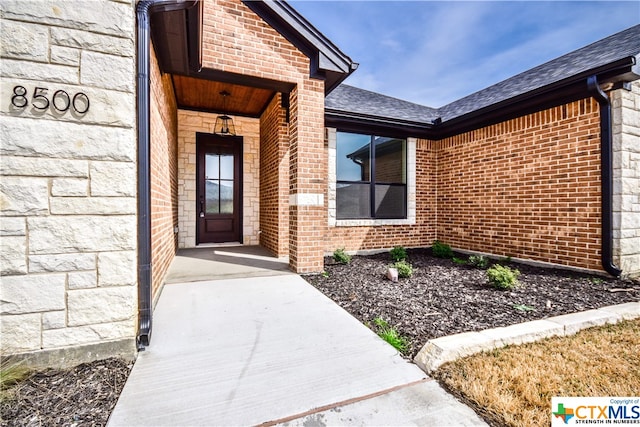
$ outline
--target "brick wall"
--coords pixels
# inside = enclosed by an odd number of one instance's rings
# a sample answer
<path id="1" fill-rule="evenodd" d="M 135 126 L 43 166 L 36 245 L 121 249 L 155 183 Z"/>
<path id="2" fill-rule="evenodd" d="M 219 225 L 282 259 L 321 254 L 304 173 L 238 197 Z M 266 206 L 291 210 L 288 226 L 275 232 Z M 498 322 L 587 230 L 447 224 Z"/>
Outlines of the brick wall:
<path id="1" fill-rule="evenodd" d="M 437 168 L 438 239 L 458 248 L 592 269 L 600 269 L 600 229 L 601 225 L 599 108 L 595 100 L 585 99 L 438 141 Z"/>
<path id="2" fill-rule="evenodd" d="M 640 275 L 640 81 L 633 82 L 631 92 L 624 89 L 615 90 L 611 93 L 613 124 L 614 200 L 614 261 L 617 266 L 622 269 L 625 275 Z"/>
<path id="3" fill-rule="evenodd" d="M 133 2 L 91 1 L 57 2 L 55 8 L 46 2 L 1 1 L 0 65 L 1 87 L 0 135 L 2 155 L 0 189 L 2 202 L 0 267 L 2 276 L 1 298 L 2 354 L 30 354 L 36 364 L 65 348 L 76 347 L 77 351 L 50 359 L 59 364 L 96 358 L 103 354 L 134 353 L 137 305 L 136 272 L 136 178 L 135 23 Z M 84 93 L 91 102 L 87 113 L 73 112 L 73 103 L 66 109 L 67 98 L 59 91 L 65 91 L 71 99 L 78 93 Z M 22 107 L 11 106 L 11 95 L 23 92 L 17 86 L 25 88 L 29 104 Z M 50 99 L 48 106 L 41 97 L 35 105 L 32 99 L 36 87 L 45 88 L 37 93 Z M 81 112 L 87 105 L 76 105 Z"/>
<path id="4" fill-rule="evenodd" d="M 279 257 L 288 255 L 289 249 L 288 228 L 289 172 L 288 127 L 286 123 L 285 111 L 281 107 L 281 95 L 277 95 L 272 101 L 260 119 L 260 133 L 261 137 L 260 154 L 260 244 Z"/>
<path id="5" fill-rule="evenodd" d="M 174 232 L 174 227 L 178 225 L 177 174 L 177 107 L 171 77 L 167 74 L 161 75 L 153 48 L 151 52 L 150 75 L 150 166 L 151 176 L 150 180 L 151 196 L 151 221 L 152 293 L 155 297 L 164 280 L 167 271 L 175 254 L 177 246 L 177 236 Z"/>
<path id="6" fill-rule="evenodd" d="M 282 81 L 296 82 L 309 77 L 309 59 L 240 1 L 234 0 L 205 0 L 203 18 L 203 67 Z"/>
<path id="7" fill-rule="evenodd" d="M 196 132 L 210 133 L 216 120 L 216 114 L 178 110 L 178 151 L 177 160 L 178 178 L 177 182 L 178 204 L 178 244 L 180 248 L 196 247 L 196 221 L 197 217 L 196 206 Z M 242 117 L 233 117 L 237 135 L 243 137 L 243 243 L 247 245 L 255 245 L 259 243 L 260 211 L 260 177 L 259 173 L 260 163 L 260 124 L 258 119 Z"/>
<path id="8" fill-rule="evenodd" d="M 365 221 L 331 221 L 324 251 L 330 252 L 340 247 L 352 250 L 386 249 L 398 244 L 408 247 L 429 246 L 436 238 L 457 248 L 596 270 L 601 270 L 600 252 L 601 242 L 599 107 L 594 99 L 585 99 L 438 141 L 418 140 L 416 152 L 416 212 L 415 225 L 369 224 Z M 626 217 L 628 242 L 627 259 L 636 262 L 638 228 L 634 209 L 629 203 L 638 199 L 636 187 L 638 164 L 634 163 L 636 142 L 633 114 L 626 113 L 626 146 L 618 158 L 627 162 L 625 183 Z M 630 109 L 637 96 L 626 91 L 627 103 Z M 329 182 L 335 181 L 335 176 L 329 175 Z"/>

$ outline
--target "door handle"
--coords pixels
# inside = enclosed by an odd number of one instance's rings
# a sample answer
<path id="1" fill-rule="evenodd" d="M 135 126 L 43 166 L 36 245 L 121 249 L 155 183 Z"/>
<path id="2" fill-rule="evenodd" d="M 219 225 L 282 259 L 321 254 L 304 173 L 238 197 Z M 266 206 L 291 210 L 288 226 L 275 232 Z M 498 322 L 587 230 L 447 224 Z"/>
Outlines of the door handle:
<path id="1" fill-rule="evenodd" d="M 205 215 L 204 210 L 204 204 L 203 200 L 200 200 L 200 209 L 199 216 L 200 218 L 204 218 Z"/>

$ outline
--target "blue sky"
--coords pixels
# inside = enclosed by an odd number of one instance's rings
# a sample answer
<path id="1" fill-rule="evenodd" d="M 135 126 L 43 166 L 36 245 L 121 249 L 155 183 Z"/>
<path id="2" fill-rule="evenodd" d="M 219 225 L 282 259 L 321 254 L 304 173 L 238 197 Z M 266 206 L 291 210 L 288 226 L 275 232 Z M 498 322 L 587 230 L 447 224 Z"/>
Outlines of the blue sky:
<path id="1" fill-rule="evenodd" d="M 640 23 L 640 1 L 363 1 L 291 0 L 288 2 L 342 50 L 360 65 L 358 70 L 346 80 L 348 84 L 432 107 L 439 107 L 526 70 L 627 28 Z"/>

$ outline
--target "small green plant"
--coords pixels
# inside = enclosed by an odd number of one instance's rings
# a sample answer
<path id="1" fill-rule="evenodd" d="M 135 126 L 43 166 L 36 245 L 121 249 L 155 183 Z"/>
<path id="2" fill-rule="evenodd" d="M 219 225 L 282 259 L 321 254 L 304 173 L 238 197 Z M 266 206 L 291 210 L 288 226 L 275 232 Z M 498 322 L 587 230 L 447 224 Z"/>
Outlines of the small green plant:
<path id="1" fill-rule="evenodd" d="M 395 328 L 389 325 L 387 321 L 380 317 L 376 317 L 373 321 L 376 326 L 377 330 L 377 334 L 384 340 L 395 348 L 401 353 L 404 354 L 408 351 L 410 347 L 410 343 L 408 339 L 400 334 Z"/>
<path id="2" fill-rule="evenodd" d="M 450 246 L 437 240 L 432 243 L 432 252 L 434 256 L 441 258 L 446 258 L 448 259 L 453 257 L 453 252 Z"/>
<path id="3" fill-rule="evenodd" d="M 345 252 L 344 248 L 339 248 L 334 251 L 333 256 L 334 260 L 339 263 L 344 264 L 349 264 L 351 260 L 351 256 Z"/>
<path id="4" fill-rule="evenodd" d="M 461 258 L 453 257 L 452 260 L 455 264 L 460 265 L 466 265 L 467 263 L 467 261 Z"/>
<path id="5" fill-rule="evenodd" d="M 321 274 L 323 278 L 327 278 L 329 277 L 329 273 L 327 271 L 323 271 Z"/>
<path id="6" fill-rule="evenodd" d="M 590 277 L 589 280 L 590 283 L 598 285 L 599 284 L 601 284 L 605 281 L 601 278 L 595 277 Z"/>
<path id="7" fill-rule="evenodd" d="M 489 263 L 489 262 L 488 258 L 482 255 L 471 255 L 468 260 L 468 264 L 474 267 L 482 269 L 486 269 L 488 267 Z"/>
<path id="8" fill-rule="evenodd" d="M 393 267 L 397 269 L 398 273 L 398 277 L 403 278 L 408 278 L 412 276 L 413 272 L 413 266 L 409 263 L 407 261 L 401 260 L 403 261 L 398 261 L 393 264 Z"/>
<path id="9" fill-rule="evenodd" d="M 407 252 L 405 248 L 401 246 L 396 246 L 390 250 L 390 255 L 393 262 L 403 261 L 407 259 Z"/>
<path id="10" fill-rule="evenodd" d="M 487 270 L 487 274 L 490 284 L 494 287 L 498 289 L 505 290 L 511 290 L 515 288 L 518 284 L 517 278 L 519 277 L 520 273 L 517 269 L 511 269 L 510 267 L 499 265 L 501 264 L 496 264 Z"/>
<path id="11" fill-rule="evenodd" d="M 535 311 L 535 308 L 524 304 L 517 304 L 512 307 L 515 309 L 515 310 L 523 312 Z"/>

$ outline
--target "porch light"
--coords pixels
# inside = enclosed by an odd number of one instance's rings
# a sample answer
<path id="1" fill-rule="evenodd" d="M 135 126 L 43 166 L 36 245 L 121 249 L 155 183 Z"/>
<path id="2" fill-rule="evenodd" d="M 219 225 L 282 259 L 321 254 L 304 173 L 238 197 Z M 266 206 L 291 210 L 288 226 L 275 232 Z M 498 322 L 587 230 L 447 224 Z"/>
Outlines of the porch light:
<path id="1" fill-rule="evenodd" d="M 219 93 L 223 98 L 223 114 L 217 117 L 214 126 L 213 133 L 218 135 L 225 136 L 235 136 L 236 134 L 235 127 L 233 121 L 233 119 L 224 113 L 226 110 L 226 98 L 231 95 L 228 91 L 223 91 Z"/>

